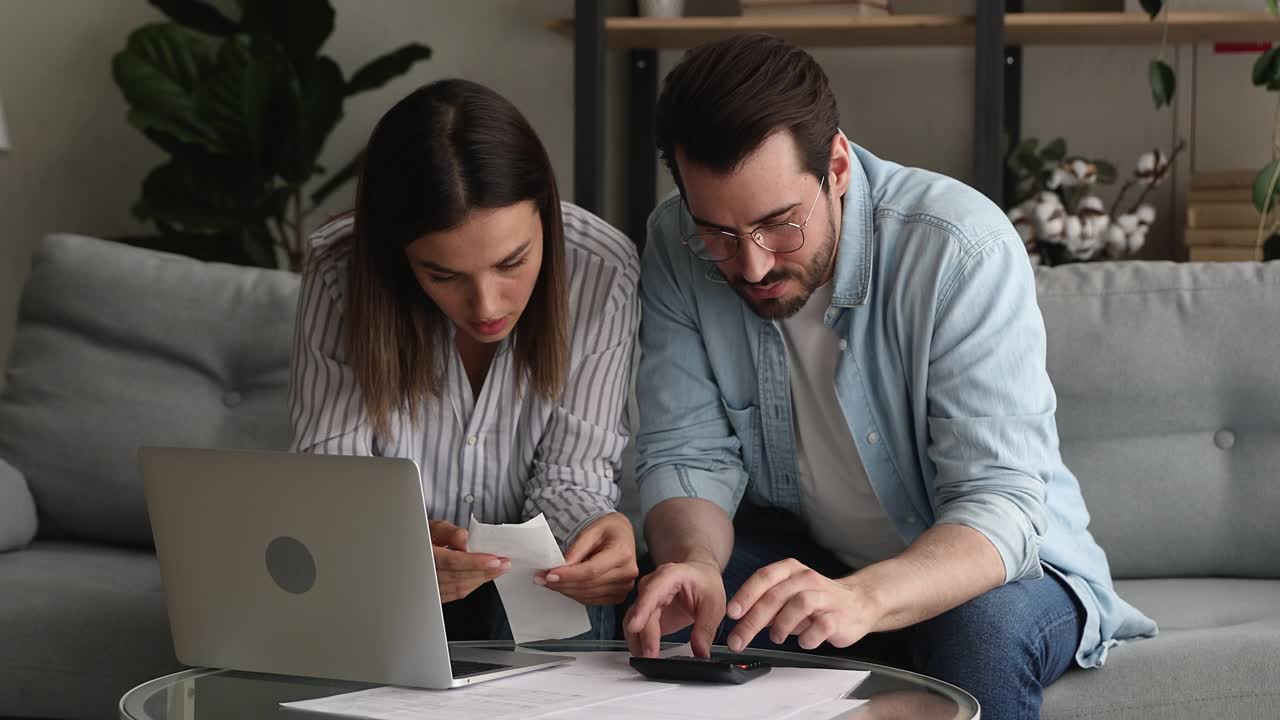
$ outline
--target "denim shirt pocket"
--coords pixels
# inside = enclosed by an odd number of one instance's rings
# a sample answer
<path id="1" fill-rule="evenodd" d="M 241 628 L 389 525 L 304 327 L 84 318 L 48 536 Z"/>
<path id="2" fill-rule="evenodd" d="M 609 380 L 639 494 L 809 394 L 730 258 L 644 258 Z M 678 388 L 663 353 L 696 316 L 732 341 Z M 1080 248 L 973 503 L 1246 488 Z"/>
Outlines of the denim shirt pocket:
<path id="1" fill-rule="evenodd" d="M 735 408 L 722 397 L 721 401 L 731 426 L 741 445 L 742 461 L 749 480 L 756 479 L 762 451 L 763 440 L 759 417 L 759 409 L 757 405 L 751 404 L 741 408 Z"/>

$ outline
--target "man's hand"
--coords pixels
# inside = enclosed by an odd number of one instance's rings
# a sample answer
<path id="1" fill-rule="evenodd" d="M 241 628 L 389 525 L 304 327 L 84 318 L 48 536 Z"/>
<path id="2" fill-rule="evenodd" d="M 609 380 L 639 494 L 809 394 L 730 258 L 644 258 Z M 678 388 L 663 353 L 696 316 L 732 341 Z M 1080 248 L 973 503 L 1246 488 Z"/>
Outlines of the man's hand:
<path id="1" fill-rule="evenodd" d="M 761 568 L 746 581 L 728 604 L 728 617 L 738 621 L 727 642 L 729 649 L 740 653 L 762 629 L 771 626 L 770 639 L 778 645 L 791 635 L 797 635 L 802 649 L 814 649 L 825 641 L 836 647 L 846 647 L 858 641 L 875 627 L 880 617 L 871 598 L 861 584 L 843 583 L 826 577 L 794 559 L 787 559 Z"/>
<path id="2" fill-rule="evenodd" d="M 545 585 L 585 605 L 614 605 L 622 602 L 630 591 L 638 574 L 634 534 L 630 521 L 622 513 L 615 512 L 602 516 L 580 531 L 565 555 L 565 565 L 535 574 L 534 583 Z"/>
<path id="3" fill-rule="evenodd" d="M 450 602 L 465 597 L 479 587 L 509 570 L 511 565 L 508 559 L 489 554 L 466 552 L 468 531 L 440 519 L 429 523 L 433 555 L 442 602 Z"/>
<path id="4" fill-rule="evenodd" d="M 638 594 L 624 621 L 624 633 L 631 653 L 636 656 L 655 657 L 658 653 L 661 637 L 692 625 L 691 646 L 696 656 L 709 657 L 715 634 L 725 614 L 725 592 L 720 568 L 713 561 L 698 561 L 664 564 L 640 581 Z"/>

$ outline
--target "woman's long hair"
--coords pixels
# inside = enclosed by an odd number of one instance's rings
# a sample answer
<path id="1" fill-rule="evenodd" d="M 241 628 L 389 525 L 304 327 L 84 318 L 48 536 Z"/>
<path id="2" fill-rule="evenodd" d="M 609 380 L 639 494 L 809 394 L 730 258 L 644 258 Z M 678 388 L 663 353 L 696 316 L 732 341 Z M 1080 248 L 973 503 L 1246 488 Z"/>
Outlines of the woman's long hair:
<path id="1" fill-rule="evenodd" d="M 357 193 L 344 333 L 346 357 L 361 388 L 369 420 L 375 433 L 387 435 L 393 412 L 407 413 L 415 422 L 427 395 L 440 395 L 449 335 L 448 319 L 422 290 L 405 255 L 405 247 L 425 235 L 458 227 L 472 210 L 502 208 L 530 199 L 538 207 L 543 233 L 542 263 L 529 303 L 513 331 L 514 380 L 549 401 L 561 393 L 568 360 L 567 305 L 563 232 L 558 188 L 546 150 L 524 116 L 506 99 L 482 85 L 453 78 L 425 85 L 396 104 L 378 123 L 367 146 Z"/>

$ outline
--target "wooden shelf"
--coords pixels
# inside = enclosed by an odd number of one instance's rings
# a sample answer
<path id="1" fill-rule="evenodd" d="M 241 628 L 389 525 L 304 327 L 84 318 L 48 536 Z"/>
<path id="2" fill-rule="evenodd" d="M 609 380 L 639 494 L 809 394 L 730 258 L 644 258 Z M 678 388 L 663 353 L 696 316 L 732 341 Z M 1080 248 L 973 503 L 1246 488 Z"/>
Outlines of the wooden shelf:
<path id="1" fill-rule="evenodd" d="M 686 48 L 734 34 L 748 32 L 769 32 L 803 47 L 973 46 L 975 35 L 973 16 L 905 15 L 880 17 L 814 16 L 691 17 L 671 19 L 628 17 L 608 17 L 604 26 L 608 47 L 671 49 Z M 1011 13 L 1006 16 L 1005 32 L 1007 45 L 1115 46 L 1160 44 L 1163 31 L 1162 21 L 1152 22 L 1143 13 Z M 1169 43 L 1254 42 L 1280 41 L 1280 19 L 1263 12 L 1172 12 L 1169 17 Z M 552 21 L 549 28 L 572 38 L 573 19 Z"/>

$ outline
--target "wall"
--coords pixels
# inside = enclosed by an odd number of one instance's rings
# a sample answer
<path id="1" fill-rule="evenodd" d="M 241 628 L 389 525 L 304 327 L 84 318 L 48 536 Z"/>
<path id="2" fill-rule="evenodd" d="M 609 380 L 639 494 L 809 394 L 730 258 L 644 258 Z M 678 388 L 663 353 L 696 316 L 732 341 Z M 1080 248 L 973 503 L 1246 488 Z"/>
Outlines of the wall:
<path id="1" fill-rule="evenodd" d="M 128 214 L 145 174 L 162 156 L 124 121 L 126 109 L 110 77 L 110 60 L 132 29 L 160 17 L 143 0 L 58 0 L 54 2 L 0 2 L 0 86 L 13 150 L 0 157 L 0 357 L 7 356 L 18 294 L 37 238 L 54 230 L 115 236 L 143 229 Z M 1146 147 L 1169 147 L 1176 136 L 1194 139 L 1195 152 L 1186 156 L 1177 177 L 1152 198 L 1162 216 L 1147 256 L 1174 257 L 1182 210 L 1175 202 L 1191 168 L 1216 169 L 1259 164 L 1267 155 L 1274 98 L 1248 85 L 1247 75 L 1254 56 L 1215 56 L 1208 47 L 1174 50 L 1181 83 L 1178 108 L 1157 112 L 1152 108 L 1146 83 L 1146 64 L 1154 48 L 1027 48 L 1024 59 L 1023 128 L 1026 135 L 1067 136 L 1073 149 L 1114 160 L 1123 172 Z M 463 76 L 492 86 L 522 108 L 548 147 L 566 198 L 572 187 L 572 49 L 570 41 L 543 29 L 548 20 L 572 14 L 571 0 L 378 0 L 376 4 L 334 0 L 339 21 L 326 50 L 348 74 L 379 53 L 415 39 L 434 48 L 434 58 L 385 88 L 353 98 L 321 161 L 328 167 L 339 167 L 362 145 L 375 119 L 410 88 L 439 77 Z M 857 142 L 885 157 L 967 179 L 971 165 L 973 58 L 970 49 L 904 49 L 814 50 L 834 81 L 846 131 Z M 622 53 L 611 53 L 609 183 L 604 215 L 621 223 L 623 117 L 619 111 Z M 1027 10 L 1120 9 L 1119 0 L 1027 0 Z M 973 0 L 897 0 L 902 11 L 971 12 Z M 350 205 L 350 187 L 315 212 L 310 225 Z M 733 0 L 688 0 L 691 12 L 732 12 Z M 1261 6 L 1261 0 L 1201 0 L 1200 7 Z M 679 60 L 679 52 L 660 53 L 663 73 Z M 658 170 L 660 193 L 672 188 L 664 169 Z M 625 0 L 610 0 L 612 12 L 627 6 Z"/>

